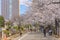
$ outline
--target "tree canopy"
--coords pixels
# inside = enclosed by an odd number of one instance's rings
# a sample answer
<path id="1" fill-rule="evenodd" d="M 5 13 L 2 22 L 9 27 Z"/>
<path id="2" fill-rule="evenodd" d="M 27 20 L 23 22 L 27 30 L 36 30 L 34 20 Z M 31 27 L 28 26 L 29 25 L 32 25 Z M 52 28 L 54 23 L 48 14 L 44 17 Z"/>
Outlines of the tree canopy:
<path id="1" fill-rule="evenodd" d="M 0 27 L 4 27 L 4 17 L 2 16 L 0 16 Z"/>

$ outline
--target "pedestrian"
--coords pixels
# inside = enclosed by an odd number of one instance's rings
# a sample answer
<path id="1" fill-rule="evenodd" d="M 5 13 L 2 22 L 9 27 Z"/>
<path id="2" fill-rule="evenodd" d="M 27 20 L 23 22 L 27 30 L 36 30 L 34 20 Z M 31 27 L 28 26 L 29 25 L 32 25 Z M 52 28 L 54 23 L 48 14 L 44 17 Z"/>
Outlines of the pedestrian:
<path id="1" fill-rule="evenodd" d="M 45 38 L 46 36 L 46 29 L 43 30 L 44 36 Z"/>

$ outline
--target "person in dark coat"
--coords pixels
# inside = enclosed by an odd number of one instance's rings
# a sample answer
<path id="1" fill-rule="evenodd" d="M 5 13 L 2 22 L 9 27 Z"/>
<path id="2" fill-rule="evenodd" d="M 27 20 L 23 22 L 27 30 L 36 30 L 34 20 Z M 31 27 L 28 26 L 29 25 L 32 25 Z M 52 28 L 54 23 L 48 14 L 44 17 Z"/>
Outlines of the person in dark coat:
<path id="1" fill-rule="evenodd" d="M 45 38 L 46 36 L 46 29 L 43 30 L 44 36 Z"/>

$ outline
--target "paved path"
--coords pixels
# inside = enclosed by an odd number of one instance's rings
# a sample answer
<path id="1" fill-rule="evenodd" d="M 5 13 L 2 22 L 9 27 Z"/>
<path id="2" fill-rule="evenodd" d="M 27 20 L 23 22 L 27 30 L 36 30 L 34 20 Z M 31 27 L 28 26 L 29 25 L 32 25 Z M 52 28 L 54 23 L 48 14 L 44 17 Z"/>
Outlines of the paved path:
<path id="1" fill-rule="evenodd" d="M 29 33 L 29 34 L 25 36 L 18 40 L 58 40 L 58 39 L 51 36 L 44 37 L 42 33 L 38 32 L 31 32 L 33 33 Z"/>

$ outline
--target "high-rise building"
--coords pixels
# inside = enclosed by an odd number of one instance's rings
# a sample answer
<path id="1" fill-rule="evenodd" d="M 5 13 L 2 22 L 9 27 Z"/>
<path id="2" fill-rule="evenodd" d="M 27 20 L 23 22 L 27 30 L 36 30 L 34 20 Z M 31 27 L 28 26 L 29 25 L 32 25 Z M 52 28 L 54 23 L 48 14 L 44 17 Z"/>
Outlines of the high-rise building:
<path id="1" fill-rule="evenodd" d="M 13 19 L 19 16 L 19 0 L 1 0 L 1 12 L 2 16 L 6 19 Z"/>
<path id="2" fill-rule="evenodd" d="M 12 0 L 12 20 L 13 20 L 19 17 L 19 0 Z"/>
<path id="3" fill-rule="evenodd" d="M 9 0 L 1 0 L 1 10 L 2 16 L 6 19 L 10 18 L 9 17 Z"/>

